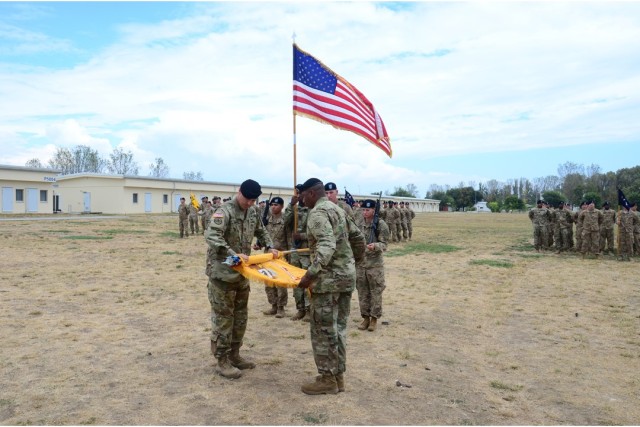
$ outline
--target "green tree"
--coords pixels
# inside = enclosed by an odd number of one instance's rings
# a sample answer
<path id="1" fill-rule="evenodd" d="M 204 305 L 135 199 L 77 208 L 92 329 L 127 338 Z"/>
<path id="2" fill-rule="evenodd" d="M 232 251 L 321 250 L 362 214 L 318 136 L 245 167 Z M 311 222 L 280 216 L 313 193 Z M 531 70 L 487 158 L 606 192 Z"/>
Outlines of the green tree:
<path id="1" fill-rule="evenodd" d="M 395 187 L 393 192 L 389 195 L 399 197 L 415 197 L 413 194 L 406 189 L 401 187 Z"/>
<path id="2" fill-rule="evenodd" d="M 598 193 L 591 191 L 585 193 L 584 197 L 584 201 L 586 201 L 593 200 L 595 204 L 596 208 L 600 208 L 602 205 L 602 199 L 601 197 Z"/>
<path id="3" fill-rule="evenodd" d="M 501 209 L 500 208 L 500 204 L 496 201 L 492 201 L 494 202 L 488 202 L 487 205 L 491 211 L 491 212 L 495 213 L 499 213 Z"/>
<path id="4" fill-rule="evenodd" d="M 561 201 L 566 201 L 566 199 L 563 194 L 557 191 L 545 191 L 542 195 L 543 200 L 550 204 L 552 206 L 557 207 Z"/>
<path id="5" fill-rule="evenodd" d="M 507 210 L 515 211 L 519 211 L 524 210 L 526 206 L 525 205 L 524 201 L 516 196 L 517 195 L 513 195 L 511 196 L 507 196 L 504 201 L 503 207 Z"/>

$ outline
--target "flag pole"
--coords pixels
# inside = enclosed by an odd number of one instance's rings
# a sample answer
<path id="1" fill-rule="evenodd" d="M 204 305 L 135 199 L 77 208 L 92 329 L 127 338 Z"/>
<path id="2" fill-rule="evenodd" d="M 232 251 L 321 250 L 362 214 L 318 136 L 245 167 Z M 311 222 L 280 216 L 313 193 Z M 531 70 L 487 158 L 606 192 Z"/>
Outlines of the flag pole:
<path id="1" fill-rule="evenodd" d="M 293 194 L 296 195 L 297 175 L 297 156 L 296 133 L 296 115 L 295 110 L 292 105 L 293 121 Z M 293 212 L 294 222 L 293 231 L 294 233 L 298 231 L 298 203 L 295 203 L 293 207 Z M 294 73 L 295 73 L 295 39 L 296 35 L 294 31 L 292 38 L 292 49 Z"/>

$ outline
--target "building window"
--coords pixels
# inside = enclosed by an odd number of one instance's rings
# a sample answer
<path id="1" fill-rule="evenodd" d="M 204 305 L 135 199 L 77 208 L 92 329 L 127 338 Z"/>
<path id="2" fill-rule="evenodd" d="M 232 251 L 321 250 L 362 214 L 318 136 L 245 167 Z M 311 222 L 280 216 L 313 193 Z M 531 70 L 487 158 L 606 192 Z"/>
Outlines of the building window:
<path id="1" fill-rule="evenodd" d="M 48 196 L 48 191 L 46 190 L 40 190 L 40 202 L 47 202 Z"/>
<path id="2" fill-rule="evenodd" d="M 16 189 L 16 202 L 24 202 L 24 190 L 22 189 Z"/>
<path id="3" fill-rule="evenodd" d="M 164 205 L 168 204 L 168 194 L 163 194 L 163 204 L 166 204 Z"/>
<path id="4" fill-rule="evenodd" d="M 133 193 L 133 203 L 136 204 L 138 203 L 138 193 Z"/>

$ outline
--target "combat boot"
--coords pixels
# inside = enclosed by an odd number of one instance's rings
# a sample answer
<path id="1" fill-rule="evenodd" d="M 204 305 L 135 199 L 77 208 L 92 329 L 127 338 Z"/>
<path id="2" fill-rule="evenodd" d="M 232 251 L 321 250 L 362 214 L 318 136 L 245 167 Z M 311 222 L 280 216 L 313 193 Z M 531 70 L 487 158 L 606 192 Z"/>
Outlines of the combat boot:
<path id="1" fill-rule="evenodd" d="M 276 304 L 272 305 L 271 309 L 268 309 L 264 311 L 263 312 L 264 315 L 274 315 L 278 312 L 277 311 L 278 308 Z"/>
<path id="2" fill-rule="evenodd" d="M 243 358 L 239 354 L 239 350 L 242 344 L 232 344 L 230 353 L 228 357 L 229 362 L 232 366 L 241 370 L 250 369 L 255 369 L 256 364 Z"/>
<path id="3" fill-rule="evenodd" d="M 232 379 L 236 379 L 241 377 L 242 373 L 239 369 L 233 366 L 230 362 L 227 355 L 223 355 L 218 358 L 218 364 L 216 368 L 216 372 L 220 375 L 225 378 Z"/>
<path id="4" fill-rule="evenodd" d="M 215 357 L 215 353 L 217 348 L 217 343 L 214 341 L 212 340 L 210 341 L 211 345 L 211 352 L 214 357 Z"/>
<path id="5" fill-rule="evenodd" d="M 303 319 L 305 317 L 306 311 L 304 310 L 298 310 L 295 315 L 294 314 L 291 318 L 291 320 L 295 321 Z"/>
<path id="6" fill-rule="evenodd" d="M 284 307 L 278 306 L 277 309 L 275 317 L 278 318 L 284 318 L 285 316 L 285 314 Z"/>
<path id="7" fill-rule="evenodd" d="M 304 317 L 302 319 L 303 322 L 309 323 L 311 319 L 310 310 L 306 308 Z"/>
<path id="8" fill-rule="evenodd" d="M 368 327 L 368 331 L 370 331 L 372 332 L 376 330 L 377 322 L 377 318 L 373 317 L 371 317 Z"/>
<path id="9" fill-rule="evenodd" d="M 370 321 L 370 317 L 366 316 L 364 317 L 362 322 L 358 327 L 359 330 L 365 330 L 369 327 Z"/>
<path id="10" fill-rule="evenodd" d="M 331 373 L 326 373 L 316 378 L 314 382 L 313 382 L 302 385 L 301 390 L 303 393 L 311 395 L 330 394 L 336 394 L 339 392 L 337 384 L 336 379 Z"/>
<path id="11" fill-rule="evenodd" d="M 343 373 L 338 373 L 340 374 L 335 375 L 336 382 L 338 389 L 339 392 L 345 392 L 344 377 Z M 322 378 L 322 375 L 318 375 L 316 378 L 316 382 Z"/>

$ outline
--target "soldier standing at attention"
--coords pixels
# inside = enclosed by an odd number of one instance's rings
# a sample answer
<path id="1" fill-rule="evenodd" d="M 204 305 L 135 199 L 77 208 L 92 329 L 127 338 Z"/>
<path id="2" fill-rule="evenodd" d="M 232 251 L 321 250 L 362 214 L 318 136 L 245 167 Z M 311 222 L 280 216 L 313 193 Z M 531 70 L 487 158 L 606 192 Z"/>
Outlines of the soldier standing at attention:
<path id="1" fill-rule="evenodd" d="M 188 219 L 189 226 L 192 235 L 199 234 L 198 209 L 197 211 L 196 207 L 191 203 L 188 206 L 189 210 L 189 214 Z M 195 233 L 194 231 L 195 228 Z"/>
<path id="2" fill-rule="evenodd" d="M 355 221 L 355 218 L 353 210 L 344 200 L 338 200 L 338 192 L 336 184 L 332 182 L 328 182 L 324 187 L 326 193 L 326 197 L 332 202 L 342 208 L 345 212 L 351 219 Z"/>
<path id="3" fill-rule="evenodd" d="M 284 200 L 280 197 L 274 197 L 270 202 L 270 212 L 267 219 L 268 221 L 266 228 L 270 235 L 273 243 L 273 248 L 280 251 L 285 251 L 289 249 L 290 245 L 287 231 L 285 227 L 285 218 L 282 211 L 284 204 Z M 271 304 L 271 308 L 263 311 L 263 315 L 274 315 L 278 318 L 285 318 L 285 309 L 288 299 L 288 290 L 286 287 L 274 286 L 265 286 L 265 290 L 269 304 Z"/>
<path id="4" fill-rule="evenodd" d="M 543 201 L 543 207 L 549 210 L 549 220 L 547 226 L 547 237 L 548 239 L 546 244 L 546 248 L 551 249 L 554 243 L 554 234 L 556 217 L 555 214 L 555 209 L 548 203 Z"/>
<path id="5" fill-rule="evenodd" d="M 575 248 L 576 252 L 582 252 L 582 238 L 583 222 L 584 216 L 583 218 L 582 214 L 586 209 L 587 205 L 584 201 L 580 203 L 580 207 L 578 211 L 574 213 L 574 221 L 576 224 L 576 243 Z"/>
<path id="6" fill-rule="evenodd" d="M 206 203 L 205 208 L 204 206 L 202 215 L 203 227 L 203 234 L 208 228 L 210 224 L 212 213 L 213 215 L 214 209 L 211 201 L 207 200 Z"/>
<path id="7" fill-rule="evenodd" d="M 393 206 L 393 211 L 395 211 L 395 223 L 397 240 L 398 242 L 402 242 L 402 213 L 399 207 L 399 203 L 394 201 Z"/>
<path id="8" fill-rule="evenodd" d="M 384 220 L 378 219 L 378 224 L 374 226 L 374 220 L 376 205 L 376 201 L 369 199 L 364 201 L 363 208 L 364 223 L 360 228 L 367 241 L 364 262 L 356 266 L 357 273 L 356 286 L 358 294 L 360 313 L 363 319 L 362 323 L 357 328 L 361 330 L 376 331 L 377 319 L 382 316 L 382 294 L 385 288 L 385 283 L 383 253 L 387 248 L 387 244 L 389 237 L 389 229 Z"/>
<path id="9" fill-rule="evenodd" d="M 412 222 L 415 217 L 415 211 L 411 208 L 409 203 L 407 202 L 405 205 L 405 209 L 407 209 L 408 213 L 407 218 L 408 238 L 410 242 L 412 238 Z"/>
<path id="10" fill-rule="evenodd" d="M 569 240 L 570 236 L 569 230 L 572 228 L 573 218 L 570 212 L 565 207 L 565 202 L 559 202 L 559 207 L 555 214 L 556 219 L 555 224 L 555 241 L 556 253 L 559 254 L 564 251 L 568 251 L 570 248 L 570 244 Z"/>
<path id="11" fill-rule="evenodd" d="M 407 205 L 408 207 L 408 201 L 405 205 L 405 202 L 400 202 L 399 210 L 401 214 L 401 221 L 402 235 L 403 241 L 407 241 L 408 239 L 408 230 L 409 212 L 406 207 Z"/>
<path id="12" fill-rule="evenodd" d="M 208 195 L 201 198 L 200 211 L 199 209 L 198 213 L 200 224 L 202 228 L 202 233 L 203 235 L 206 229 L 206 223 L 205 218 L 206 210 L 209 205 L 208 199 Z"/>
<path id="13" fill-rule="evenodd" d="M 600 245 L 599 241 L 600 233 L 600 227 L 603 221 L 603 213 L 595 208 L 595 204 L 593 200 L 587 201 L 587 209 L 581 213 L 583 226 L 582 232 L 583 236 L 582 240 L 582 256 L 584 260 L 587 253 L 592 253 L 598 258 L 600 254 Z"/>
<path id="14" fill-rule="evenodd" d="M 635 255 L 640 255 L 640 218 L 639 216 L 639 220 L 636 224 L 634 228 L 634 232 L 633 247 L 635 248 L 632 252 L 632 254 L 635 253 Z M 636 216 L 638 216 L 637 209 L 637 203 L 633 202 L 635 203 L 631 203 L 631 207 L 630 211 Z"/>
<path id="15" fill-rule="evenodd" d="M 286 207 L 284 215 L 287 229 L 291 230 L 293 247 L 295 249 L 305 249 L 309 247 L 306 231 L 307 227 L 308 208 L 304 206 L 302 200 L 299 196 L 301 192 L 302 184 L 296 185 L 296 194 L 291 199 L 291 203 Z M 310 321 L 309 309 L 310 305 L 309 295 L 307 291 L 301 288 L 297 287 L 293 289 L 293 295 L 295 300 L 297 311 L 291 318 L 292 321 L 303 320 L 305 323 Z M 309 252 L 294 252 L 290 254 L 290 264 L 306 270 L 310 264 L 310 256 Z M 297 230 L 293 230 L 294 222 L 294 207 L 296 203 L 298 204 L 297 211 Z"/>
<path id="16" fill-rule="evenodd" d="M 600 252 L 603 253 L 610 252 L 611 255 L 614 255 L 614 225 L 616 222 L 616 214 L 615 210 L 610 209 L 610 205 L 609 202 L 605 201 L 602 212 L 603 216 L 603 220 L 600 231 Z"/>
<path id="17" fill-rule="evenodd" d="M 242 183 L 238 192 L 230 201 L 218 207 L 213 214 L 210 226 L 205 233 L 205 239 L 209 247 L 207 255 L 208 295 L 212 312 L 211 319 L 212 325 L 211 350 L 218 362 L 216 371 L 225 378 L 240 378 L 242 369 L 251 369 L 255 367 L 254 363 L 246 360 L 239 355 L 246 329 L 248 316 L 249 281 L 229 266 L 222 263 L 230 256 L 237 256 L 245 261 L 251 252 L 251 244 L 254 236 L 260 239 L 273 254 L 275 259 L 278 255 L 277 249 L 270 249 L 273 245 L 271 239 L 253 205 L 261 193 L 261 187 L 256 181 L 248 179 Z"/>
<path id="18" fill-rule="evenodd" d="M 349 242 L 349 234 L 345 212 L 327 198 L 322 181 L 316 178 L 310 178 L 301 187 L 301 195 L 304 205 L 310 209 L 307 227 L 307 234 L 311 255 L 311 264 L 300 281 L 298 287 L 311 290 L 311 311 L 310 334 L 315 363 L 319 374 L 313 382 L 302 385 L 301 390 L 306 394 L 314 395 L 323 394 L 335 394 L 344 389 L 344 373 L 346 369 L 346 327 L 349 316 L 351 296 L 356 284 L 356 274 L 354 257 Z"/>
<path id="19" fill-rule="evenodd" d="M 546 249 L 548 240 L 547 233 L 547 228 L 550 218 L 550 214 L 548 210 L 543 207 L 543 200 L 537 200 L 537 207 L 530 210 L 528 215 L 533 225 L 534 246 L 537 252 Z"/>
<path id="20" fill-rule="evenodd" d="M 633 254 L 634 234 L 634 230 L 640 223 L 639 219 L 635 212 L 624 207 L 623 206 L 617 221 L 618 225 L 618 230 L 620 234 L 620 246 L 619 248 L 620 254 L 619 261 L 630 261 L 630 258 Z"/>
<path id="21" fill-rule="evenodd" d="M 180 204 L 178 208 L 179 222 L 180 238 L 184 238 L 185 233 L 188 238 L 188 229 L 189 207 L 185 204 L 186 200 L 183 196 L 180 199 Z"/>
<path id="22" fill-rule="evenodd" d="M 382 206 L 379 212 L 379 218 L 384 220 L 387 224 L 388 225 L 387 217 L 388 209 L 388 205 L 387 201 L 384 201 Z"/>

